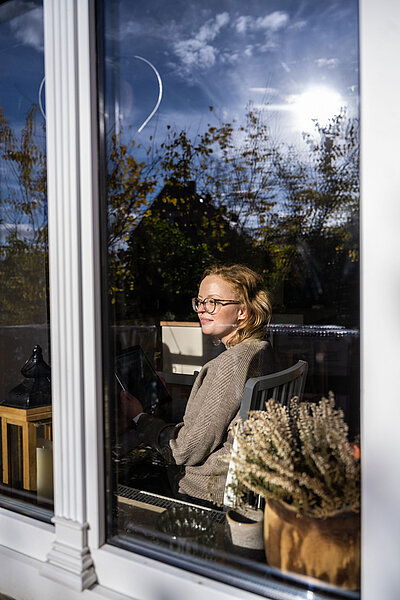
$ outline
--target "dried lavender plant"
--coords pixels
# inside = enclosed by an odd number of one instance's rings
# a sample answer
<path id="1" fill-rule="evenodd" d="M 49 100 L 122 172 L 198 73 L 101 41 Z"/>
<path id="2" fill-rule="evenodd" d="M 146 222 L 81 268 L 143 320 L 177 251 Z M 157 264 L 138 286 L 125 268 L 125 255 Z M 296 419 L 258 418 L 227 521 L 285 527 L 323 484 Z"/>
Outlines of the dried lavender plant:
<path id="1" fill-rule="evenodd" d="M 282 499 L 304 514 L 321 517 L 348 506 L 357 513 L 360 508 L 360 462 L 354 454 L 352 445 L 348 440 L 348 427 L 344 421 L 343 412 L 335 407 L 334 394 L 330 393 L 328 398 L 322 398 L 318 404 L 307 402 L 300 402 L 298 398 L 293 398 L 287 408 L 272 399 L 267 402 L 265 411 L 251 411 L 247 420 L 242 424 L 237 433 L 238 449 L 232 458 L 234 465 L 236 482 L 232 486 L 235 495 L 240 497 L 251 491 L 262 496 Z"/>

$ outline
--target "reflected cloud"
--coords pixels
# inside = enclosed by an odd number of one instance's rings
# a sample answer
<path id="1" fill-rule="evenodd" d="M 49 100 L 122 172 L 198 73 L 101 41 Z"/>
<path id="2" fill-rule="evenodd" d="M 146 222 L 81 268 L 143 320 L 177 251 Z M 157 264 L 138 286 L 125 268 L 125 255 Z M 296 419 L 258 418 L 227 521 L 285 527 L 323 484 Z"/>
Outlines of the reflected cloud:
<path id="1" fill-rule="evenodd" d="M 131 85 L 135 98 L 135 109 L 144 106 L 145 98 L 153 98 L 152 80 L 141 78 L 137 65 L 132 66 L 128 59 L 132 54 L 139 55 L 152 62 L 162 77 L 165 94 L 153 126 L 158 128 L 176 119 L 183 129 L 201 130 L 209 121 L 209 105 L 214 107 L 213 118 L 217 121 L 225 118 L 243 120 L 243 111 L 250 101 L 264 110 L 276 113 L 270 117 L 278 122 L 281 135 L 298 138 L 299 127 L 292 97 L 298 97 L 311 86 L 325 86 L 336 90 L 357 108 L 357 99 L 354 93 L 350 99 L 348 91 L 357 78 L 357 46 L 354 41 L 357 33 L 357 0 L 336 0 L 317 10 L 313 0 L 304 0 L 294 8 L 293 2 L 280 2 L 278 10 L 271 10 L 270 5 L 259 0 L 243 3 L 236 0 L 222 0 L 217 4 L 209 0 L 203 0 L 202 5 L 181 0 L 170 3 L 155 0 L 153 12 L 139 4 L 122 0 L 119 12 L 119 41 L 123 60 L 120 65 L 122 78 Z M 109 39 L 116 25 L 110 22 L 111 28 L 106 35 Z M 129 118 L 140 120 L 135 111 Z"/>
<path id="2" fill-rule="evenodd" d="M 215 20 L 211 19 L 204 25 L 200 29 L 198 35 L 196 36 L 198 40 L 209 41 L 214 40 L 217 35 L 222 27 L 228 24 L 230 20 L 229 14 L 226 12 L 216 15 Z"/>
<path id="3" fill-rule="evenodd" d="M 15 37 L 21 44 L 32 47 L 38 52 L 42 53 L 44 48 L 43 29 L 43 10 L 40 6 L 24 14 L 16 17 L 10 21 L 10 27 Z"/>
<path id="4" fill-rule="evenodd" d="M 11 2 L 2 3 L 0 6 L 0 23 L 6 23 L 20 15 L 36 8 L 37 8 L 40 3 L 36 0 L 37 1 L 29 0 L 15 0 Z"/>
<path id="5" fill-rule="evenodd" d="M 277 47 L 277 42 L 274 35 L 289 24 L 289 14 L 283 11 L 274 11 L 274 12 L 262 17 L 255 18 L 250 16 L 241 16 L 236 19 L 235 24 L 236 31 L 242 36 L 253 33 L 261 32 L 265 35 L 265 39 L 264 43 L 258 43 L 257 46 L 261 51 L 272 50 Z"/>
<path id="6" fill-rule="evenodd" d="M 275 96 L 279 94 L 279 92 L 277 89 L 268 87 L 253 87 L 248 89 L 250 90 L 248 91 L 255 93 L 272 96 Z"/>
<path id="7" fill-rule="evenodd" d="M 249 16 L 242 16 L 238 17 L 235 23 L 236 31 L 241 34 L 245 34 L 249 32 L 264 30 L 270 32 L 275 32 L 286 26 L 289 21 L 289 17 L 287 13 L 282 11 L 275 11 L 263 17 L 256 18 Z"/>
<path id="8" fill-rule="evenodd" d="M 202 26 L 194 37 L 186 40 L 177 41 L 174 45 L 174 50 L 176 55 L 182 62 L 184 71 L 189 71 L 194 67 L 202 69 L 206 69 L 214 66 L 219 51 L 216 47 L 208 44 L 216 38 L 222 28 L 228 24 L 230 20 L 229 14 L 225 12 L 216 15 L 215 19 L 210 19 Z"/>
<path id="9" fill-rule="evenodd" d="M 332 68 L 336 68 L 339 64 L 339 60 L 336 58 L 319 58 L 315 60 L 315 64 L 320 68 L 326 67 L 331 69 Z"/>
<path id="10" fill-rule="evenodd" d="M 280 64 L 286 73 L 290 73 L 291 71 L 291 70 L 287 63 L 282 61 L 280 61 Z"/>
<path id="11" fill-rule="evenodd" d="M 181 39 L 173 44 L 174 53 L 181 63 L 179 70 L 181 74 L 187 74 L 194 68 L 204 70 L 212 68 L 218 61 L 222 64 L 234 64 L 242 57 L 252 57 L 256 51 L 261 52 L 268 50 L 274 50 L 277 46 L 276 34 L 288 26 L 290 20 L 288 13 L 281 11 L 275 11 L 262 17 L 255 17 L 248 15 L 242 15 L 232 19 L 228 12 L 217 14 L 215 18 L 207 20 L 199 29 L 197 33 L 188 39 Z M 222 32 L 223 28 L 229 29 L 230 39 L 221 44 L 217 38 Z M 243 49 L 243 38 L 247 36 L 250 42 Z M 240 42 L 234 35 L 240 35 Z"/>
<path id="12" fill-rule="evenodd" d="M 302 20 L 292 23 L 288 28 L 294 31 L 300 31 L 304 29 L 307 25 L 307 21 L 303 20 Z"/>
<path id="13" fill-rule="evenodd" d="M 19 224 L 11 223 L 2 223 L 0 226 L 0 244 L 6 244 L 9 236 L 12 234 L 16 235 L 17 238 L 21 240 L 34 240 L 36 232 L 34 227 L 32 225 L 20 223 Z"/>

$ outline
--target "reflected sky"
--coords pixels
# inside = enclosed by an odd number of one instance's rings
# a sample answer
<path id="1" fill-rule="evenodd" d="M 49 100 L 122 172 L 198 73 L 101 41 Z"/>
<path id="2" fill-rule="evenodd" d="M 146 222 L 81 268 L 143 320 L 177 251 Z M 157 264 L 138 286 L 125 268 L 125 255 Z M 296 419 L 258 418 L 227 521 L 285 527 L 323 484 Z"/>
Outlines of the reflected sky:
<path id="1" fill-rule="evenodd" d="M 0 50 L 1 80 L 0 103 L 11 125 L 18 130 L 22 124 L 29 108 L 39 101 L 39 88 L 44 75 L 43 32 L 43 15 L 42 2 L 17 0 L 0 5 Z"/>
<path id="2" fill-rule="evenodd" d="M 192 2 L 186 0 L 139 2 L 114 0 L 106 3 L 107 66 L 112 70 L 117 91 L 117 112 L 125 127 L 136 133 L 156 104 L 159 92 L 158 81 L 152 69 L 138 56 L 151 62 L 160 74 L 163 86 L 162 102 L 151 124 L 154 131 L 155 124 L 199 128 L 203 119 L 208 119 L 208 107 L 213 105 L 217 118 L 225 120 L 240 119 L 249 101 L 271 113 L 278 128 L 290 133 L 306 128 L 303 114 L 308 114 L 310 104 L 315 106 L 313 116 L 326 118 L 331 103 L 334 111 L 339 106 L 346 106 L 351 114 L 357 114 L 358 107 L 358 0 L 333 0 L 324 2 L 311 0 L 227 0 Z M 43 16 L 40 2 L 19 0 L 0 5 L 0 46 L 2 87 L 0 101 L 8 117 L 15 122 L 22 122 L 28 106 L 39 101 L 39 90 L 43 75 Z M 142 133 L 149 134 L 150 122 Z"/>
<path id="3" fill-rule="evenodd" d="M 1 75 L 0 104 L 5 120 L 5 127 L 11 128 L 15 143 L 13 147 L 17 149 L 20 143 L 19 139 L 29 110 L 40 102 L 39 95 L 44 76 L 43 15 L 42 2 L 17 0 L 0 4 L 0 69 Z M 28 240 L 32 239 L 34 226 L 46 222 L 47 214 L 44 206 L 31 213 L 27 203 L 24 208 L 19 209 L 18 203 L 23 200 L 28 203 L 31 199 L 21 184 L 17 161 L 7 160 L 9 156 L 8 144 L 2 136 L 0 150 L 0 192 L 1 196 L 0 213 L 0 243 L 4 243 L 11 232 L 16 230 L 21 238 Z M 42 127 L 45 118 L 38 112 L 36 119 L 36 125 L 33 129 L 35 141 L 44 152 L 45 146 L 45 136 Z M 44 90 L 40 100 L 44 105 Z M 32 199 L 33 204 L 37 198 Z"/>
<path id="4" fill-rule="evenodd" d="M 323 2 L 312 0 L 250 0 L 245 2 L 234 0 L 205 1 L 200 2 L 154 0 L 144 3 L 127 1 L 108 2 L 106 11 L 107 63 L 117 94 L 114 104 L 117 108 L 110 119 L 119 116 L 125 131 L 129 130 L 137 138 L 137 131 L 153 109 L 160 90 L 155 74 L 138 56 L 150 61 L 160 74 L 163 86 L 162 102 L 156 114 L 143 131 L 144 137 L 167 125 L 196 131 L 204 126 L 209 118 L 208 106 L 213 106 L 216 118 L 223 120 L 241 120 L 249 102 L 263 109 L 280 134 L 293 136 L 308 128 L 311 118 L 318 118 L 323 121 L 339 112 L 341 107 L 347 107 L 349 114 L 357 114 L 358 107 L 358 2 L 354 0 L 339 0 Z"/>
<path id="5" fill-rule="evenodd" d="M 183 129 L 193 135 L 206 129 L 208 123 L 217 124 L 223 121 L 242 122 L 249 102 L 264 110 L 272 135 L 292 141 L 300 140 L 302 131 L 309 130 L 313 117 L 324 121 L 346 107 L 350 115 L 358 115 L 358 0 L 246 0 L 191 1 L 185 0 L 153 0 L 146 2 L 109 0 L 105 2 L 106 57 L 109 129 L 119 120 L 126 140 L 148 143 L 150 135 L 158 142 L 165 139 L 166 126 Z M 44 93 L 39 93 L 44 74 L 42 3 L 35 0 L 15 0 L 0 5 L 0 53 L 2 82 L 0 100 L 6 116 L 16 133 L 20 133 L 27 112 L 32 104 L 45 103 Z M 155 72 L 159 73 L 162 84 L 162 98 L 158 111 L 143 128 L 160 95 L 160 83 Z M 210 115 L 209 106 L 215 109 Z M 38 121 L 44 118 L 38 113 Z"/>

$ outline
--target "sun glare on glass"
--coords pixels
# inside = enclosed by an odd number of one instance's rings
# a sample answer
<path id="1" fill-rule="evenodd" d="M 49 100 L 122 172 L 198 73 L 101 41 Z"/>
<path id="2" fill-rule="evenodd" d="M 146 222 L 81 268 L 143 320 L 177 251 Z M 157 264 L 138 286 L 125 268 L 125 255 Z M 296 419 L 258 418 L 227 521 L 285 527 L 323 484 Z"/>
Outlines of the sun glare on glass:
<path id="1" fill-rule="evenodd" d="M 309 132 L 314 130 L 314 122 L 317 121 L 322 126 L 327 125 L 330 119 L 339 114 L 343 104 L 343 100 L 337 92 L 331 89 L 322 87 L 310 89 L 304 92 L 295 99 L 293 107 L 295 114 L 297 128 L 304 132 Z"/>

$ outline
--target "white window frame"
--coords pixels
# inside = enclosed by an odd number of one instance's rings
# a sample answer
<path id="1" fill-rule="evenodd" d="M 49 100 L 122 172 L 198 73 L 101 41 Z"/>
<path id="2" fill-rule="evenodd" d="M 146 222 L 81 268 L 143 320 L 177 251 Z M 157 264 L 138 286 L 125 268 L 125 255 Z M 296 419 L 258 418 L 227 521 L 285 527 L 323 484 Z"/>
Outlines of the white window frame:
<path id="1" fill-rule="evenodd" d="M 400 3 L 395 0 L 360 0 L 361 154 L 361 420 L 362 444 L 362 600 L 382 598 L 393 600 L 399 597 L 400 581 L 399 557 L 400 553 L 400 470 L 398 465 L 400 457 L 400 403 L 398 395 L 400 324 L 400 180 L 399 154 L 400 124 L 399 100 L 400 96 L 400 75 L 398 65 L 400 49 Z"/>
<path id="2" fill-rule="evenodd" d="M 104 497 L 100 293 L 100 254 L 98 228 L 98 152 L 94 0 L 44 0 L 50 269 L 54 445 L 54 493 L 55 513 L 54 526 L 0 508 L 0 553 L 3 573 L 21 571 L 25 576 L 3 579 L 0 574 L 1 591 L 23 599 L 25 589 L 40 590 L 40 598 L 76 598 L 84 588 L 91 598 L 131 598 L 149 600 L 177 596 L 199 600 L 255 599 L 259 596 L 103 543 L 105 515 Z M 400 537 L 400 474 L 397 465 L 400 455 L 399 412 L 397 385 L 400 308 L 400 177 L 399 158 L 400 122 L 399 109 L 400 3 L 396 0 L 360 0 L 361 102 L 361 237 L 362 275 L 361 398 L 363 482 L 362 524 L 362 600 L 397 599 L 400 580 L 398 564 Z M 271 592 L 270 598 L 286 597 Z"/>

